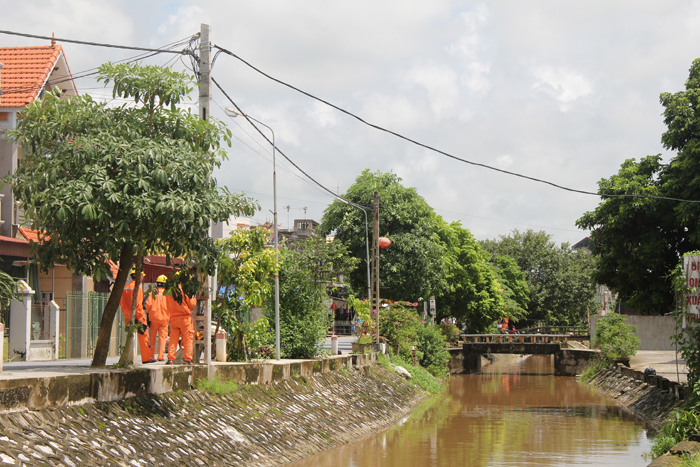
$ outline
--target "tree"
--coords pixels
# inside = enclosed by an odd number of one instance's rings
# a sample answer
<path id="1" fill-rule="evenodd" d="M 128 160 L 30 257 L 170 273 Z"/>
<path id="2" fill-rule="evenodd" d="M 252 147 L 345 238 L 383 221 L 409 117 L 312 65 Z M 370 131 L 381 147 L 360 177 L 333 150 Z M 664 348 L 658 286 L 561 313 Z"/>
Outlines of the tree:
<path id="1" fill-rule="evenodd" d="M 357 260 L 348 255 L 345 246 L 335 241 L 327 243 L 324 238 L 313 238 L 296 242 L 281 250 L 281 260 L 279 276 L 280 330 L 280 352 L 287 358 L 310 358 L 316 356 L 321 349 L 321 343 L 330 325 L 328 313 L 330 311 L 323 303 L 328 298 L 327 289 L 338 279 L 338 275 L 343 274 L 356 267 Z M 265 303 L 265 311 L 270 321 L 274 323 L 274 300 L 268 299 Z"/>
<path id="2" fill-rule="evenodd" d="M 109 63 L 99 67 L 98 79 L 106 84 L 114 82 L 113 96 L 132 99 L 135 104 L 113 107 L 93 101 L 88 94 L 62 102 L 53 92 L 25 107 L 11 138 L 25 148 L 25 157 L 12 179 L 14 192 L 33 227 L 39 231 L 39 244 L 33 245 L 42 267 L 46 271 L 56 264 L 66 264 L 73 272 L 93 276 L 97 281 L 111 275 L 108 260 L 118 262 L 120 267 L 103 314 L 92 366 L 104 366 L 113 322 L 134 255 L 156 250 L 171 258 L 197 259 L 200 273 L 212 274 L 217 256 L 214 244 L 207 234 L 209 222 L 226 221 L 232 214 L 252 214 L 255 206 L 249 199 L 234 195 L 217 185 L 212 173 L 225 157 L 220 141 L 230 142 L 230 132 L 215 120 L 203 121 L 176 106 L 190 92 L 188 75 L 160 67 Z"/>
<path id="3" fill-rule="evenodd" d="M 446 224 L 414 189 L 404 187 L 401 183 L 401 178 L 392 173 L 372 172 L 365 168 L 342 198 L 364 206 L 372 206 L 375 190 L 380 194 L 380 236 L 390 237 L 392 246 L 381 252 L 380 266 L 381 298 L 419 301 L 437 292 L 445 286 L 446 268 L 444 262 L 445 247 L 441 239 Z M 336 231 L 336 240 L 346 245 L 351 255 L 363 261 L 366 257 L 365 236 L 365 217 L 357 208 L 341 203 L 333 203 L 326 208 L 319 230 L 326 234 Z M 366 295 L 366 270 L 358 267 L 350 275 L 350 282 L 356 294 L 360 296 Z M 371 210 L 368 217 L 371 223 Z"/>
<path id="4" fill-rule="evenodd" d="M 499 280 L 499 272 L 485 260 L 484 251 L 469 231 L 457 223 L 452 223 L 445 229 L 445 257 L 447 285 L 436 298 L 438 312 L 437 317 L 438 321 L 447 317 L 454 317 L 461 321 L 468 319 L 471 332 L 480 332 L 488 330 L 496 320 L 504 316 L 517 317 L 509 313 L 516 311 L 514 307 L 506 310 L 503 292 L 505 280 Z"/>
<path id="5" fill-rule="evenodd" d="M 583 251 L 573 250 L 566 242 L 558 246 L 551 240 L 551 236 L 543 231 L 537 232 L 530 230 L 522 233 L 515 229 L 509 236 L 502 236 L 497 240 L 487 240 L 481 243 L 485 249 L 497 258 L 505 255 L 514 259 L 526 277 L 529 292 L 528 319 L 540 320 L 555 324 L 577 324 L 585 322 L 588 310 L 592 303 L 595 287 L 591 279 L 593 271 L 593 259 Z"/>
<path id="6" fill-rule="evenodd" d="M 631 308 L 643 313 L 666 313 L 673 308 L 674 294 L 670 276 L 683 253 L 700 248 L 700 203 L 679 202 L 675 200 L 605 197 L 595 210 L 584 214 L 577 222 L 578 227 L 592 230 L 591 237 L 594 241 L 593 255 L 597 258 L 596 280 L 616 290 L 622 300 L 626 301 Z M 668 129 L 663 134 L 661 140 L 664 148 L 678 152 L 667 164 L 662 163 L 660 155 L 644 157 L 638 162 L 634 159 L 625 160 L 617 174 L 600 181 L 598 193 L 602 195 L 637 194 L 698 201 L 697 191 L 700 181 L 700 62 L 697 58 L 690 67 L 689 77 L 685 84 L 686 91 L 660 94 L 660 101 L 664 108 L 663 117 Z"/>
<path id="7" fill-rule="evenodd" d="M 217 241 L 217 246 L 220 250 L 218 263 L 217 278 L 219 285 L 223 290 L 216 302 L 216 311 L 219 321 L 223 323 L 230 335 L 234 335 L 236 340 L 236 351 L 239 356 L 243 354 L 243 312 L 253 307 L 261 307 L 265 298 L 272 294 L 273 287 L 268 278 L 275 273 L 277 267 L 274 249 L 265 248 L 265 244 L 269 237 L 269 230 L 261 227 L 251 229 L 236 229 L 227 237 Z"/>
<path id="8" fill-rule="evenodd" d="M 619 358 L 628 358 L 635 355 L 641 340 L 634 334 L 638 331 L 636 326 L 626 324 L 626 318 L 622 315 L 616 313 L 612 313 L 599 320 L 596 329 L 593 343 L 595 348 L 599 348 L 602 354 L 606 359 L 611 360 Z"/>

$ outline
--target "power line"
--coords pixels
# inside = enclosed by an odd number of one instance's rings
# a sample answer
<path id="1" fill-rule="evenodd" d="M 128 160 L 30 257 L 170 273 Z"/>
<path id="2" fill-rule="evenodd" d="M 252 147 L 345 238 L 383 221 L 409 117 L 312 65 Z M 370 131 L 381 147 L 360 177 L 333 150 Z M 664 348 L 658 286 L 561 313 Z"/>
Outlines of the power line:
<path id="1" fill-rule="evenodd" d="M 213 46 L 220 51 L 237 59 L 255 71 L 269 79 L 337 110 L 351 117 L 372 128 L 392 135 L 418 146 L 428 150 L 467 164 L 480 167 L 536 182 L 546 184 L 559 189 L 571 192 L 608 198 L 632 198 L 655 199 L 694 203 L 700 203 L 700 200 L 691 200 L 660 196 L 632 194 L 604 194 L 571 188 L 545 180 L 506 170 L 480 163 L 461 158 L 454 155 L 428 145 L 417 141 L 398 133 L 367 121 L 355 114 L 303 90 L 270 75 L 264 72 L 232 52 L 217 45 Z"/>
<path id="2" fill-rule="evenodd" d="M 279 153 L 298 170 L 310 180 L 325 191 L 332 195 L 334 198 L 338 198 L 344 202 L 358 206 L 361 206 L 343 198 L 321 184 L 303 170 L 276 146 L 275 146 L 278 153 Z M 228 95 L 212 76 L 212 81 L 217 87 L 238 111 L 258 132 L 259 134 L 263 136 L 268 143 L 272 144 L 272 141 L 258 127 L 238 106 Z M 371 209 L 371 207 L 365 206 L 360 207 L 366 209 Z"/>
<path id="3" fill-rule="evenodd" d="M 4 30 L 0 30 L 0 34 L 5 34 L 39 39 L 43 39 L 61 42 L 73 43 L 85 45 L 120 49 L 131 50 L 136 50 L 148 52 L 157 52 L 172 53 L 182 55 L 190 55 L 193 53 L 186 49 L 182 51 L 166 50 L 140 47 L 103 43 L 84 41 L 46 36 L 36 35 Z M 193 40 L 199 34 L 192 36 Z"/>

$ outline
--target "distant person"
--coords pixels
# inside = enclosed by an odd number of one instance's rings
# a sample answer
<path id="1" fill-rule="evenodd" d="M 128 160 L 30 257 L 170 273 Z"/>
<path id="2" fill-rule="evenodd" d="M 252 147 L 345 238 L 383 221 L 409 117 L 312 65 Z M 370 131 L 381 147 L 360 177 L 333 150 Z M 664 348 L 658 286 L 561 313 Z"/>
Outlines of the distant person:
<path id="1" fill-rule="evenodd" d="M 154 353 L 157 351 L 157 361 L 164 361 L 166 346 L 166 342 L 168 335 L 168 326 L 170 318 L 167 305 L 165 293 L 165 285 L 168 278 L 164 275 L 160 275 L 157 279 L 156 283 L 157 287 L 156 290 L 148 294 L 146 305 L 146 310 L 149 317 L 151 329 L 151 334 L 150 343 Z M 156 347 L 156 336 L 158 339 L 158 344 Z"/>
<path id="2" fill-rule="evenodd" d="M 149 341 L 147 318 L 144 312 L 143 303 L 143 293 L 140 287 L 137 293 L 137 300 L 134 320 L 134 324 L 138 325 L 137 332 L 138 340 L 141 353 L 142 363 L 147 364 L 157 362 L 153 357 L 153 353 Z M 131 282 L 125 286 L 122 295 L 120 302 L 120 306 L 123 313 L 126 324 L 130 322 L 136 275 L 135 268 L 130 271 Z"/>

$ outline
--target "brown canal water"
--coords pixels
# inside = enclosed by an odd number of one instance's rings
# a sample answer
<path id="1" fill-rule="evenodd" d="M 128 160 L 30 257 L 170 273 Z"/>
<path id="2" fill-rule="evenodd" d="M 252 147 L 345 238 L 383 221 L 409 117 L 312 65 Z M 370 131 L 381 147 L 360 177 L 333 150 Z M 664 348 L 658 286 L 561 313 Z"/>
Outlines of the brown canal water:
<path id="1" fill-rule="evenodd" d="M 643 456 L 650 451 L 651 443 L 642 422 L 571 377 L 554 377 L 552 356 L 502 356 L 500 360 L 484 368 L 484 373 L 477 375 L 452 375 L 446 394 L 434 397 L 422 404 L 408 417 L 387 430 L 291 464 L 295 467 L 326 466 L 351 467 L 380 466 L 476 466 L 645 466 L 652 461 Z"/>

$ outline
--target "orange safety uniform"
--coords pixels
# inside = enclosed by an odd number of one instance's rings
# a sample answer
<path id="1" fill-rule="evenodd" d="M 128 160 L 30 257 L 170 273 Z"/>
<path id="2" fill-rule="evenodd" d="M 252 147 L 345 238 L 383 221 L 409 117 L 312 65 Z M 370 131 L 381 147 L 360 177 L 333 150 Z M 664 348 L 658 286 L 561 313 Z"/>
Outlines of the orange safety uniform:
<path id="1" fill-rule="evenodd" d="M 143 293 L 140 287 L 137 293 L 137 300 L 135 314 L 135 323 L 142 325 L 137 333 L 141 353 L 142 363 L 147 362 L 153 358 L 153 354 L 150 346 L 147 325 L 147 320 L 143 308 Z M 124 287 L 120 302 L 120 306 L 125 318 L 125 323 L 130 322 L 135 282 L 133 281 Z"/>
<path id="2" fill-rule="evenodd" d="M 168 336 L 168 325 L 170 318 L 163 287 L 158 287 L 155 291 L 155 298 L 153 293 L 149 293 L 146 305 L 146 310 L 149 316 L 151 329 L 151 336 L 150 343 L 154 353 L 157 351 L 158 361 L 164 360 L 166 345 L 166 340 Z M 156 336 L 158 337 L 158 345 L 155 344 Z"/>
<path id="3" fill-rule="evenodd" d="M 189 297 L 183 293 L 182 296 L 182 304 L 178 303 L 173 296 L 166 296 L 167 307 L 170 314 L 170 326 L 171 330 L 168 357 L 169 362 L 175 360 L 175 353 L 177 349 L 178 340 L 182 335 L 182 345 L 184 349 L 184 358 L 185 362 L 190 362 L 193 357 L 193 334 L 194 330 L 191 315 L 191 309 L 196 305 L 197 301 L 195 297 Z"/>

